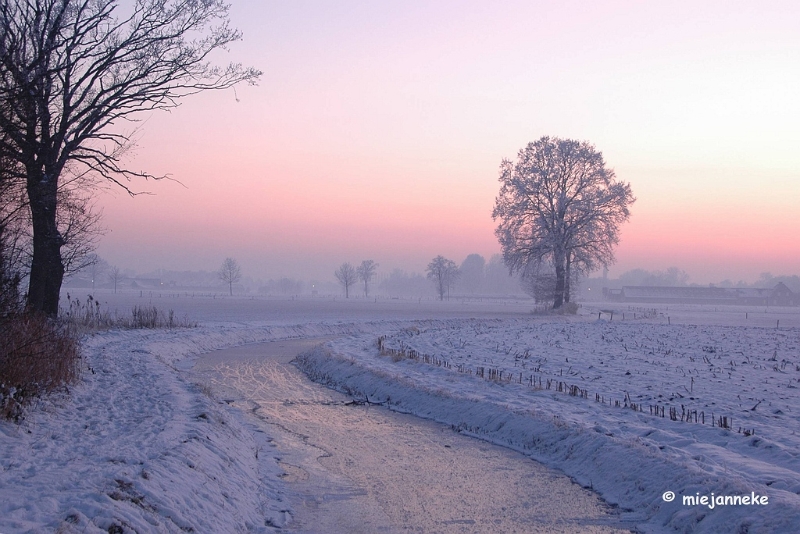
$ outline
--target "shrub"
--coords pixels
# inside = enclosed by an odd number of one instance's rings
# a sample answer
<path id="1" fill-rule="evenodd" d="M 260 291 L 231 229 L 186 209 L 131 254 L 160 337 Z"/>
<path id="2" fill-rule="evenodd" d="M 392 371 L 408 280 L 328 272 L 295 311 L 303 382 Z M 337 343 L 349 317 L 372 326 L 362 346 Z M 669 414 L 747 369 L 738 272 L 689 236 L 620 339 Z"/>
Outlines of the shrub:
<path id="1" fill-rule="evenodd" d="M 68 325 L 35 313 L 23 312 L 5 315 L 0 326 L 0 416 L 17 420 L 21 417 L 23 405 L 32 398 L 48 393 L 75 382 L 79 376 L 80 355 L 78 338 Z"/>

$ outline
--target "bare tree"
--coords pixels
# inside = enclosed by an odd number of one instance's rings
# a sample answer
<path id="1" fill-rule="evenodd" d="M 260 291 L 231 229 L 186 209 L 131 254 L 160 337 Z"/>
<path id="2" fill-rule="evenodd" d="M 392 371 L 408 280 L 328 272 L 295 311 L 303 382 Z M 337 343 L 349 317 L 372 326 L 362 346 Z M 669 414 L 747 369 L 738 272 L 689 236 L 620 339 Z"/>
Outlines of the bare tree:
<path id="1" fill-rule="evenodd" d="M 117 289 L 118 283 L 122 281 L 125 277 L 121 270 L 118 266 L 113 266 L 109 268 L 108 277 L 110 282 L 112 282 L 114 289 L 114 293 L 117 293 Z"/>
<path id="2" fill-rule="evenodd" d="M 629 218 L 629 206 L 635 201 L 629 184 L 615 180 L 614 172 L 606 168 L 602 155 L 588 142 L 544 137 L 520 150 L 516 164 L 505 159 L 499 168 L 501 186 L 492 217 L 500 221 L 496 234 L 502 247 L 504 260 L 511 271 L 524 272 L 529 264 L 551 264 L 555 275 L 554 309 L 570 301 L 570 281 L 573 274 L 590 272 L 601 266 L 607 266 L 614 261 L 613 247 L 619 242 L 619 226 Z"/>
<path id="3" fill-rule="evenodd" d="M 230 294 L 232 297 L 232 285 L 241 279 L 241 270 L 239 264 L 235 259 L 228 257 L 224 261 L 218 273 L 218 275 L 221 280 L 229 285 Z"/>
<path id="4" fill-rule="evenodd" d="M 445 293 L 449 297 L 450 289 L 457 279 L 459 275 L 459 271 L 454 261 L 445 258 L 439 255 L 430 262 L 427 268 L 427 278 L 434 282 L 440 300 L 444 300 Z"/>
<path id="5" fill-rule="evenodd" d="M 131 170 L 122 165 L 122 157 L 131 146 L 131 133 L 124 130 L 124 125 L 135 123 L 140 113 L 175 108 L 183 97 L 209 89 L 227 88 L 241 82 L 255 83 L 261 73 L 234 63 L 222 68 L 212 65 L 208 59 L 214 52 L 241 38 L 241 34 L 228 26 L 228 6 L 221 0 L 139 0 L 125 4 L 124 15 L 120 0 L 4 0 L 0 6 L 0 129 L 6 134 L 0 140 L 0 154 L 17 162 L 18 178 L 24 180 L 32 222 L 33 246 L 27 301 L 29 307 L 52 316 L 57 314 L 59 293 L 65 270 L 61 249 L 66 243 L 57 220 L 60 181 L 65 170 L 74 165 L 76 174 L 108 180 L 135 194 L 124 182 L 133 178 L 160 178 L 145 172 Z"/>
<path id="6" fill-rule="evenodd" d="M 345 261 L 334 273 L 336 278 L 345 290 L 346 298 L 349 298 L 349 288 L 358 281 L 358 274 L 355 267 Z"/>
<path id="7" fill-rule="evenodd" d="M 375 275 L 377 270 L 378 264 L 372 260 L 364 260 L 356 269 L 359 279 L 364 282 L 365 296 L 368 297 L 368 284 Z"/>

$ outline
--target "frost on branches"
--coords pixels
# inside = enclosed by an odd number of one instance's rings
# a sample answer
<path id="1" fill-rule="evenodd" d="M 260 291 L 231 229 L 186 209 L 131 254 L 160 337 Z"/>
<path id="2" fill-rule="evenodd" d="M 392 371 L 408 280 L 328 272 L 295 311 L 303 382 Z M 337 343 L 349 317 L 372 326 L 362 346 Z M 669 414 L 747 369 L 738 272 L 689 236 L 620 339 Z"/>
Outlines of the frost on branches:
<path id="1" fill-rule="evenodd" d="M 629 183 L 616 181 L 613 170 L 606 168 L 602 155 L 591 143 L 559 138 L 544 137 L 520 150 L 516 163 L 506 159 L 501 163 L 499 179 L 501 186 L 493 212 L 493 219 L 500 222 L 495 232 L 502 247 L 504 261 L 511 272 L 538 273 L 551 270 L 554 275 L 553 304 L 556 309 L 570 301 L 570 281 L 576 274 L 585 274 L 614 262 L 613 248 L 619 241 L 619 226 L 630 217 L 629 206 L 635 201 Z"/>

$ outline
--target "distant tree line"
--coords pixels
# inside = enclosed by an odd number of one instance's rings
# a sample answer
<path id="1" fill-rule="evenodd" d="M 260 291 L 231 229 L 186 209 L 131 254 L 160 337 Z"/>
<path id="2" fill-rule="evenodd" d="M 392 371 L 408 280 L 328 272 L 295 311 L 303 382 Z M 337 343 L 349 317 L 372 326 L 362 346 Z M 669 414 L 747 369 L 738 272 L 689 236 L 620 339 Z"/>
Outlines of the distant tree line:
<path id="1" fill-rule="evenodd" d="M 349 263 L 343 263 L 334 271 L 334 277 L 348 299 L 354 288 L 359 283 L 363 284 L 362 295 L 369 295 L 373 292 L 389 297 L 429 297 L 432 293 L 439 299 L 443 300 L 450 296 L 460 296 L 519 295 L 524 292 L 521 275 L 510 274 L 499 254 L 493 255 L 488 262 L 480 254 L 469 254 L 459 267 L 454 261 L 439 255 L 429 263 L 424 274 L 412 273 L 397 268 L 381 277 L 377 275 L 378 264 L 371 260 L 366 260 L 357 266 Z M 370 289 L 375 281 L 375 289 Z"/>

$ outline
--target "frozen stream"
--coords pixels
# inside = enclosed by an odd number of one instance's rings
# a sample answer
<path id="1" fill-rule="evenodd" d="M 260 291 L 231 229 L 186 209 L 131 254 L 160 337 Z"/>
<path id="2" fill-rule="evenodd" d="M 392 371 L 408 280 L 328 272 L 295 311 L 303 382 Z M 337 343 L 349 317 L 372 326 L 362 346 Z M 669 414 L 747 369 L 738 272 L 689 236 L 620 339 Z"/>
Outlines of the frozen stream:
<path id="1" fill-rule="evenodd" d="M 290 363 L 294 356 L 322 340 L 291 340 L 247 346 L 213 352 L 200 359 L 194 368 L 220 397 L 257 416 L 266 426 L 280 457 L 293 516 L 287 530 L 300 533 L 457 532 L 627 532 L 634 528 L 591 492 L 573 483 L 569 478 L 527 458 L 519 453 L 453 432 L 450 427 L 376 406 L 354 405 L 351 398 L 312 382 Z"/>

